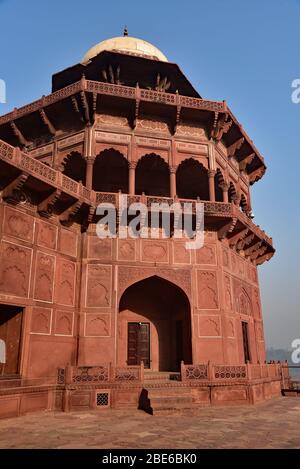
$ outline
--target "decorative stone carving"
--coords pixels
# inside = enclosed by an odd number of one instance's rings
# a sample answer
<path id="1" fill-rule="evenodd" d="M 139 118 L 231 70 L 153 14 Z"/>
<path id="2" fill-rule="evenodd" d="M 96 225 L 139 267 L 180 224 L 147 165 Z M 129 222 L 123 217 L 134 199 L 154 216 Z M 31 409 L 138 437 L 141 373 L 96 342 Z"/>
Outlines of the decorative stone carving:
<path id="1" fill-rule="evenodd" d="M 53 298 L 54 278 L 55 257 L 50 255 L 45 254 L 38 251 L 36 261 L 35 278 L 34 299 L 50 302 L 52 302 Z"/>
<path id="2" fill-rule="evenodd" d="M 1 293 L 24 297 L 28 297 L 29 279 L 31 267 L 32 250 L 15 244 L 3 241 L 2 246 L 0 272 L 0 291 Z"/>
<path id="3" fill-rule="evenodd" d="M 143 280 L 152 276 L 156 276 L 161 277 L 173 283 L 182 289 L 190 299 L 191 293 L 191 274 L 190 270 L 182 269 L 172 269 L 152 267 L 145 267 L 141 268 L 137 267 L 119 266 L 118 271 L 118 296 L 120 297 L 127 288 L 137 282 Z"/>
<path id="4" fill-rule="evenodd" d="M 120 127 L 125 127 L 130 128 L 127 117 L 112 115 L 104 114 L 100 114 L 96 116 L 95 121 L 95 128 L 104 126 L 109 126 L 109 127 L 113 126 Z"/>
<path id="5" fill-rule="evenodd" d="M 10 207 L 5 207 L 5 213 L 3 227 L 4 233 L 17 238 L 21 239 L 25 241 L 32 242 L 33 238 L 33 218 L 30 216 L 18 210 L 14 209 Z"/>
<path id="6" fill-rule="evenodd" d="M 205 245 L 201 248 L 196 250 L 196 262 L 199 264 L 210 264 L 215 265 L 216 263 L 216 258 L 215 247 L 211 245 Z"/>
<path id="7" fill-rule="evenodd" d="M 256 317 L 260 318 L 261 316 L 261 308 L 260 297 L 259 290 L 256 288 L 254 288 L 253 291 L 253 297 L 254 297 L 253 301 L 254 313 Z"/>
<path id="8" fill-rule="evenodd" d="M 74 299 L 75 279 L 76 267 L 74 262 L 64 259 L 60 258 L 57 263 L 56 286 L 56 302 L 62 304 L 72 306 L 74 305 Z"/>
<path id="9" fill-rule="evenodd" d="M 180 123 L 177 125 L 176 132 L 176 136 L 185 136 L 200 139 L 207 139 L 204 128 L 201 127 L 201 126 L 194 123 L 192 124 L 187 124 Z"/>
<path id="10" fill-rule="evenodd" d="M 40 221 L 38 225 L 37 224 L 38 228 L 37 243 L 39 246 L 46 247 L 50 249 L 56 249 L 57 239 L 57 226 L 53 225 L 52 224 Z"/>
<path id="11" fill-rule="evenodd" d="M 264 337 L 263 326 L 262 322 L 255 322 L 256 336 L 259 341 L 264 341 Z"/>
<path id="12" fill-rule="evenodd" d="M 220 320 L 218 316 L 211 316 L 211 317 L 199 315 L 198 322 L 199 320 L 199 337 L 218 337 L 221 335 L 220 330 Z"/>
<path id="13" fill-rule="evenodd" d="M 52 309 L 39 307 L 33 307 L 32 309 L 31 324 L 31 333 L 44 334 L 50 335 L 51 331 Z"/>
<path id="14" fill-rule="evenodd" d="M 119 239 L 118 242 L 118 259 L 121 260 L 125 260 L 134 261 L 135 259 L 135 240 L 128 240 L 130 239 L 123 240 Z"/>
<path id="15" fill-rule="evenodd" d="M 167 123 L 162 121 L 158 121 L 156 117 L 155 119 L 138 119 L 136 125 L 136 129 L 145 131 L 144 130 L 153 132 L 157 133 L 158 132 L 169 134 L 170 134 L 170 131 Z"/>
<path id="16" fill-rule="evenodd" d="M 235 336 L 235 332 L 234 321 L 233 319 L 229 319 L 227 322 L 227 336 L 230 338 L 234 338 Z"/>
<path id="17" fill-rule="evenodd" d="M 225 306 L 226 310 L 231 311 L 232 311 L 233 307 L 232 297 L 231 280 L 230 276 L 228 275 L 224 275 L 225 296 Z"/>
<path id="18" fill-rule="evenodd" d="M 55 335 L 59 335 L 70 336 L 73 334 L 73 329 L 74 313 L 69 311 L 57 310 L 55 316 L 55 322 L 54 331 Z"/>
<path id="19" fill-rule="evenodd" d="M 60 230 L 60 251 L 65 254 L 75 257 L 77 256 L 77 234 L 73 231 L 62 228 Z"/>
<path id="20" fill-rule="evenodd" d="M 152 262 L 168 262 L 168 245 L 166 242 L 154 241 L 144 241 L 143 239 L 142 244 L 142 259 L 143 261 Z"/>
<path id="21" fill-rule="evenodd" d="M 110 314 L 102 313 L 86 313 L 85 318 L 85 336 L 94 337 L 106 337 L 110 336 Z"/>
<path id="22" fill-rule="evenodd" d="M 96 264 L 89 264 L 87 272 L 87 287 L 86 306 L 91 307 L 106 307 L 110 306 L 111 300 L 111 266 L 107 266 Z"/>
<path id="23" fill-rule="evenodd" d="M 218 292 L 216 272 L 210 271 L 197 271 L 197 276 L 198 298 L 198 307 L 201 309 L 218 309 L 219 307 Z"/>
<path id="24" fill-rule="evenodd" d="M 234 279 L 234 289 L 235 307 L 236 311 L 240 314 L 247 315 L 253 315 L 252 292 L 251 286 L 244 282 Z"/>
<path id="25" fill-rule="evenodd" d="M 112 256 L 112 239 L 108 238 L 101 239 L 96 236 L 89 236 L 88 239 L 88 258 L 98 259 L 105 260 L 111 260 Z"/>
<path id="26" fill-rule="evenodd" d="M 173 241 L 173 251 L 174 263 L 183 264 L 190 264 L 191 260 L 191 250 L 187 249 L 186 250 L 185 242 L 179 242 Z"/>
<path id="27" fill-rule="evenodd" d="M 224 247 L 222 251 L 223 261 L 223 266 L 227 268 L 230 268 L 230 259 L 229 250 L 225 248 Z"/>

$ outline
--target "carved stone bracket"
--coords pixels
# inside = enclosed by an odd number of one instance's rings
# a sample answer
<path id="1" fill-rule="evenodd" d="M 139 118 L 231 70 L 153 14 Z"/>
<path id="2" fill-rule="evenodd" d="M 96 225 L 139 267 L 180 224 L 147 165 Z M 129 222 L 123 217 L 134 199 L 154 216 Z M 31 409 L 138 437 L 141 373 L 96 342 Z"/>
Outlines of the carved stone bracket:
<path id="1" fill-rule="evenodd" d="M 228 235 L 229 234 L 233 231 L 235 227 L 237 222 L 237 218 L 235 217 L 233 217 L 231 221 L 221 228 L 219 229 L 218 234 L 218 238 L 221 240 L 225 239 Z"/>
<path id="2" fill-rule="evenodd" d="M 20 175 L 10 183 L 1 191 L 1 195 L 2 199 L 15 205 L 19 202 L 19 198 L 18 195 L 20 192 L 25 183 L 29 176 L 22 173 L 21 175 Z"/>
<path id="3" fill-rule="evenodd" d="M 62 224 L 67 225 L 73 222 L 75 216 L 78 212 L 83 204 L 84 203 L 80 200 L 78 200 L 67 209 L 59 215 L 59 219 Z"/>
<path id="4" fill-rule="evenodd" d="M 235 247 L 240 240 L 244 239 L 247 234 L 248 234 L 249 230 L 250 229 L 247 228 L 243 229 L 239 232 L 232 236 L 229 240 L 229 244 L 231 247 Z"/>
<path id="5" fill-rule="evenodd" d="M 40 109 L 40 111 L 39 112 L 43 122 L 47 127 L 51 135 L 52 134 L 54 137 L 57 133 L 57 132 L 54 126 L 49 119 L 44 109 Z"/>
<path id="6" fill-rule="evenodd" d="M 81 101 L 84 113 L 85 122 L 90 123 L 90 117 L 89 106 L 86 94 L 83 90 L 80 94 Z"/>
<path id="7" fill-rule="evenodd" d="M 245 171 L 248 164 L 251 164 L 254 159 L 256 155 L 255 153 L 252 153 L 246 157 L 242 160 L 241 160 L 239 164 L 240 170 L 241 171 Z"/>
<path id="8" fill-rule="evenodd" d="M 211 137 L 217 141 L 221 140 L 224 134 L 226 134 L 229 130 L 232 124 L 232 120 L 229 118 L 228 120 L 228 113 L 226 113 L 222 114 L 220 118 L 218 120 L 218 113 L 215 113 L 215 119 L 212 131 L 211 132 Z"/>
<path id="9" fill-rule="evenodd" d="M 263 243 L 264 242 L 260 240 L 253 245 L 246 249 L 244 249 L 245 256 L 248 257 L 252 256 L 252 255 L 256 250 L 260 249 Z"/>
<path id="10" fill-rule="evenodd" d="M 242 250 L 247 246 L 254 240 L 255 236 L 255 234 L 253 233 L 251 233 L 242 240 L 237 243 L 236 248 L 238 251 Z"/>
<path id="11" fill-rule="evenodd" d="M 61 194 L 61 190 L 57 189 L 53 192 L 45 199 L 38 205 L 37 210 L 40 215 L 44 217 L 49 218 L 52 216 L 53 212 L 53 208 L 56 202 L 59 198 Z"/>
<path id="12" fill-rule="evenodd" d="M 258 181 L 258 180 L 262 178 L 265 173 L 266 169 L 265 167 L 261 167 L 250 173 L 249 178 L 250 183 L 251 185 Z"/>
<path id="13" fill-rule="evenodd" d="M 245 138 L 243 137 L 242 137 L 236 141 L 231 145 L 227 148 L 227 153 L 229 158 L 231 158 L 235 156 L 237 151 L 241 148 L 244 142 Z"/>
<path id="14" fill-rule="evenodd" d="M 252 261 L 255 261 L 256 259 L 264 254 L 268 248 L 268 246 L 266 245 L 261 246 L 259 249 L 258 249 L 252 253 L 250 257 Z"/>
<path id="15" fill-rule="evenodd" d="M 15 123 L 16 122 L 12 121 L 11 120 L 10 125 L 15 135 L 18 139 L 20 144 L 26 147 L 30 146 L 32 143 L 32 142 L 27 140 Z"/>
<path id="16" fill-rule="evenodd" d="M 255 264 L 257 265 L 260 265 L 267 261 L 268 261 L 273 257 L 274 253 L 275 252 L 270 252 L 265 254 L 256 258 Z"/>

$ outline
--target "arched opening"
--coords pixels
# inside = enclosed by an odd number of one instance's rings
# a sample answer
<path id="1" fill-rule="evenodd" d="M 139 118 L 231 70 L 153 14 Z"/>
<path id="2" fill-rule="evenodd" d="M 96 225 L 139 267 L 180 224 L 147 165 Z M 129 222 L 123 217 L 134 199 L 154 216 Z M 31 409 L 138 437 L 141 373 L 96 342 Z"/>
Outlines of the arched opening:
<path id="1" fill-rule="evenodd" d="M 220 169 L 218 168 L 215 175 L 215 200 L 218 202 L 223 202 L 223 196 L 222 185 L 226 184 L 222 173 Z"/>
<path id="2" fill-rule="evenodd" d="M 63 175 L 64 174 L 77 182 L 81 181 L 85 186 L 86 178 L 86 161 L 79 152 L 71 152 L 67 157 L 64 163 Z"/>
<path id="3" fill-rule="evenodd" d="M 228 198 L 230 203 L 233 202 L 235 202 L 237 198 L 237 193 L 234 185 L 231 181 L 230 184 L 228 192 Z"/>
<path id="4" fill-rule="evenodd" d="M 196 160 L 192 158 L 185 160 L 179 165 L 176 175 L 177 189 L 177 194 L 179 198 L 194 199 L 198 197 L 202 200 L 209 200 L 209 191 L 208 174 L 206 168 L 200 163 Z"/>
<path id="5" fill-rule="evenodd" d="M 142 194 L 143 192 L 147 195 L 152 195 L 156 196 L 169 197 L 170 193 L 170 188 L 169 167 L 165 160 L 158 155 L 152 153 L 143 156 L 138 162 L 136 169 L 136 189 L 135 187 L 136 194 Z"/>
<path id="6" fill-rule="evenodd" d="M 124 193 L 128 193 L 128 163 L 126 159 L 119 151 L 112 149 L 107 149 L 102 152 L 96 157 L 93 168 L 93 190 L 100 192 L 117 192 L 120 190 Z"/>
<path id="7" fill-rule="evenodd" d="M 249 212 L 248 211 L 248 205 L 247 200 L 244 194 L 241 195 L 240 205 L 240 209 L 245 213 Z"/>
<path id="8" fill-rule="evenodd" d="M 138 282 L 127 288 L 120 299 L 118 322 L 118 365 L 123 366 L 138 365 L 143 359 L 145 367 L 155 371 L 179 371 L 181 359 L 188 363 L 192 363 L 191 341 L 190 306 L 189 300 L 181 288 L 166 280 L 156 276 L 153 276 Z"/>

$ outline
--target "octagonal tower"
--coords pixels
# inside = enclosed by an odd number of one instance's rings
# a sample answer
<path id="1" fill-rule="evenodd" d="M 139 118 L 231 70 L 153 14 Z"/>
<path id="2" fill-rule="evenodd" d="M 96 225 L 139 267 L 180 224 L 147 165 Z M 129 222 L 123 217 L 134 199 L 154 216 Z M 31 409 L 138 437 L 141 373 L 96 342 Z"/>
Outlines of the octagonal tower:
<path id="1" fill-rule="evenodd" d="M 225 369 L 229 370 L 228 397 L 234 383 L 252 386 L 252 402 L 279 393 L 279 370 L 261 372 L 266 357 L 257 267 L 274 255 L 272 239 L 253 222 L 250 187 L 264 175 L 266 167 L 262 157 L 225 102 L 208 101 L 200 96 L 176 64 L 170 63 L 162 52 L 147 42 L 126 35 L 101 42 L 88 51 L 82 62 L 53 75 L 51 94 L 0 118 L 0 166 L 2 231 L 1 236 L 0 297 L 2 319 L 0 338 L 10 345 L 11 352 L 2 368 L 2 376 L 48 378 L 67 367 L 70 382 L 83 382 L 87 367 L 94 367 L 97 386 L 137 379 L 140 384 L 148 373 L 176 373 L 183 381 L 202 379 L 203 386 L 216 380 L 226 381 Z M 96 229 L 101 217 L 96 210 L 99 203 L 109 203 L 116 207 L 118 223 L 120 212 L 120 194 L 127 195 L 128 204 L 143 203 L 149 208 L 152 202 L 169 204 L 200 203 L 204 204 L 204 247 L 194 250 L 186 249 L 186 239 L 163 236 L 163 226 L 158 226 L 156 239 L 144 236 L 120 238 L 117 225 L 116 236 L 99 239 Z M 140 392 L 139 384 L 134 391 L 109 391 L 113 404 L 136 403 Z M 241 392 L 237 400 L 249 400 L 249 394 Z"/>

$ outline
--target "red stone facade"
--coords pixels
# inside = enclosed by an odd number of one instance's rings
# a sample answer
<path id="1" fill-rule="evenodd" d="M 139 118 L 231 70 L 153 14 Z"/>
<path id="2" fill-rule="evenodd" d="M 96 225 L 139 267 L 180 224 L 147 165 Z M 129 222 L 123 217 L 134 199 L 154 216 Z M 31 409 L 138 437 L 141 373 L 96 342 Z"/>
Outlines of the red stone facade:
<path id="1" fill-rule="evenodd" d="M 93 77 L 76 81 L 76 72 L 63 83 L 66 72 L 61 72 L 60 87 L 55 81 L 53 94 L 0 118 L 0 180 L 1 184 L 0 269 L 0 337 L 7 342 L 7 363 L 2 366 L 3 390 L 0 383 L 0 415 L 6 416 L 42 408 L 94 408 L 104 398 L 105 405 L 137 406 L 148 369 L 154 372 L 181 372 L 182 386 L 189 384 L 195 404 L 252 402 L 277 395 L 280 391 L 280 368 L 264 364 L 266 358 L 257 266 L 272 257 L 274 251 L 272 240 L 251 219 L 250 186 L 264 174 L 265 166 L 261 156 L 225 103 L 203 100 L 188 82 L 176 93 L 143 89 L 141 83 L 135 87 L 102 82 Z M 185 245 L 186 239 L 165 238 L 149 239 L 99 239 L 96 234 L 97 204 L 105 201 L 118 205 L 118 191 L 129 194 L 129 202 L 166 202 L 203 201 L 205 206 L 205 244 L 200 250 L 188 250 Z M 145 61 L 155 68 L 161 63 L 120 53 L 104 52 L 92 60 L 91 67 L 101 63 L 102 58 L 126 62 L 135 61 L 142 75 Z M 7 383 L 9 377 L 22 387 L 22 392 L 12 391 Z M 137 340 L 137 324 L 144 327 L 143 337 Z M 227 367 L 227 375 L 218 372 L 218 367 Z M 95 386 L 84 387 L 87 380 Z M 79 387 L 74 392 L 74 381 Z M 61 380 L 57 382 L 58 368 Z"/>

